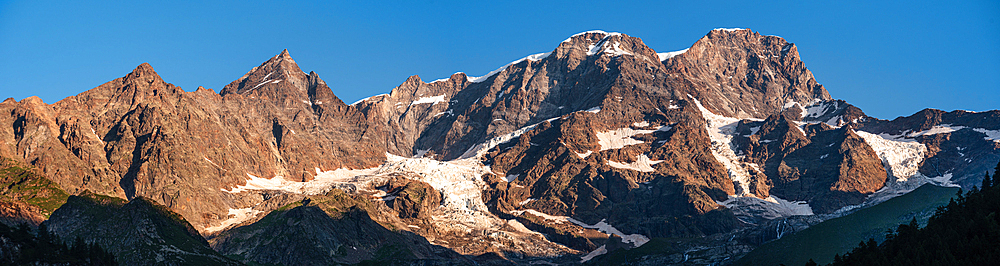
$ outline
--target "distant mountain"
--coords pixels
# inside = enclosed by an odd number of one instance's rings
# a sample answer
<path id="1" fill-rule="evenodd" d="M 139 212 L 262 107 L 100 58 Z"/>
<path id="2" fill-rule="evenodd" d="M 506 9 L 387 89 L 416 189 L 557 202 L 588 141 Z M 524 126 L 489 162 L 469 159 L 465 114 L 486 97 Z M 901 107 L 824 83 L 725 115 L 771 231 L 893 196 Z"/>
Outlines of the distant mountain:
<path id="1" fill-rule="evenodd" d="M 779 37 L 761 35 L 748 29 L 715 29 L 683 51 L 657 53 L 634 36 L 597 31 L 574 34 L 551 51 L 522 58 L 478 78 L 459 73 L 429 83 L 414 75 L 390 92 L 345 105 L 318 74 L 303 72 L 284 50 L 217 92 L 202 87 L 190 93 L 162 80 L 149 64 L 143 64 L 127 75 L 50 105 L 35 97 L 0 104 L 0 156 L 26 163 L 71 195 L 89 191 L 128 200 L 147 199 L 177 213 L 220 252 L 248 263 L 299 263 L 290 257 L 246 254 L 266 247 L 246 233 L 264 229 L 271 238 L 305 234 L 276 227 L 272 221 L 303 221 L 315 229 L 354 223 L 364 225 L 355 230 L 402 241 L 416 240 L 409 252 L 413 259 L 531 263 L 585 261 L 611 249 L 641 246 L 652 238 L 679 238 L 720 243 L 717 237 L 736 234 L 759 234 L 735 240 L 749 249 L 775 237 L 762 233 L 782 217 L 804 221 L 791 232 L 906 193 L 926 183 L 971 187 L 1000 155 L 1000 111 L 978 112 L 926 110 L 890 121 L 873 118 L 846 102 L 834 99 L 800 60 L 796 46 Z M 322 209 L 328 218 L 310 206 L 274 212 L 285 206 L 332 193 L 368 202 L 345 222 L 331 215 L 345 212 Z M 342 257 L 320 256 L 317 261 L 347 263 L 379 257 L 369 252 Z M 340 231 L 314 239 L 315 243 L 350 243 Z M 701 260 L 708 264 L 747 252 L 736 248 L 726 255 L 707 255 Z M 427 253 L 441 246 L 466 257 Z"/>

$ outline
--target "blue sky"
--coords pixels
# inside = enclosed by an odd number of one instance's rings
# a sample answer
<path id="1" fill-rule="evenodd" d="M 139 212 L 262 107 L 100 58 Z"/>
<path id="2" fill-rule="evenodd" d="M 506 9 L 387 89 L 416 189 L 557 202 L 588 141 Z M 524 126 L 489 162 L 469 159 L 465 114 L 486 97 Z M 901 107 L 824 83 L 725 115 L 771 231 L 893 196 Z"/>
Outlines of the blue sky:
<path id="1" fill-rule="evenodd" d="M 388 91 L 414 74 L 429 82 L 461 71 L 476 77 L 526 55 L 550 51 L 569 35 L 593 29 L 621 32 L 643 39 L 648 46 L 659 52 L 685 49 L 713 28 L 747 27 L 764 34 L 781 36 L 798 45 L 802 60 L 834 98 L 843 99 L 884 120 L 909 115 L 924 108 L 977 110 L 1000 109 L 1000 1 L 904 1 L 871 3 L 867 1 L 691 1 L 684 3 L 617 1 L 552 1 L 548 3 L 495 1 L 441 1 L 409 2 L 330 1 L 318 2 L 240 1 L 225 2 L 179 1 L 168 3 L 136 1 L 90 3 L 71 1 L 0 1 L 0 98 L 12 97 L 19 100 L 35 94 L 50 104 L 124 75 L 143 62 L 149 62 L 164 79 L 189 91 L 201 86 L 217 90 L 286 48 L 304 71 L 316 71 L 346 103 Z"/>

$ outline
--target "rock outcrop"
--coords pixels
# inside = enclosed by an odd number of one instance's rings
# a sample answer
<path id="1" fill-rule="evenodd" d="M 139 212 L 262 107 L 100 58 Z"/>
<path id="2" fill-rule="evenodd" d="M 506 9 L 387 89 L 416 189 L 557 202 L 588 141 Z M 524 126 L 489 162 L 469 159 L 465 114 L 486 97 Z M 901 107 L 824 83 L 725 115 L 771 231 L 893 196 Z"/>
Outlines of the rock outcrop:
<path id="1" fill-rule="evenodd" d="M 242 264 L 223 256 L 211 249 L 198 232 L 178 214 L 171 211 L 164 206 L 142 197 L 136 198 L 128 202 L 120 199 L 85 192 L 79 196 L 73 196 L 44 223 L 49 231 L 63 239 L 82 239 L 86 242 L 98 244 L 105 250 L 115 255 L 117 263 L 121 265 L 184 265 L 188 264 L 237 265 Z"/>

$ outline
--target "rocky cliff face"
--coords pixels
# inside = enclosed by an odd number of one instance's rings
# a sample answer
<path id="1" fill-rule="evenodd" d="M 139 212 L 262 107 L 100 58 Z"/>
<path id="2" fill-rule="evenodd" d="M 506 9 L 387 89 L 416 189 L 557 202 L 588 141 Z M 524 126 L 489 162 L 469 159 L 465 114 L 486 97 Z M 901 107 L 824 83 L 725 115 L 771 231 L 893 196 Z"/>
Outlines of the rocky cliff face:
<path id="1" fill-rule="evenodd" d="M 761 35 L 747 29 L 716 29 L 681 52 L 656 53 L 635 36 L 597 31 L 577 34 L 558 44 L 551 52 L 527 56 L 479 78 L 460 73 L 429 83 L 414 75 L 387 94 L 374 96 L 349 105 L 342 102 L 316 73 L 304 73 L 285 50 L 223 88 L 220 93 L 202 87 L 190 93 L 162 80 L 147 63 L 125 76 L 49 106 L 36 97 L 0 102 L 0 155 L 27 163 L 72 195 L 87 191 L 125 199 L 148 198 L 182 215 L 223 254 L 243 257 L 247 263 L 352 263 L 378 258 L 378 254 L 343 252 L 336 246 L 386 247 L 351 238 L 345 231 L 312 236 L 310 231 L 357 225 L 359 231 L 401 243 L 419 243 L 404 254 L 418 260 L 463 260 L 434 250 L 441 246 L 459 254 L 527 263 L 589 259 L 610 248 L 640 246 L 652 237 L 703 237 L 741 230 L 753 231 L 782 217 L 823 214 L 836 215 L 904 193 L 924 183 L 972 186 L 1000 153 L 1000 111 L 976 113 L 929 110 L 890 121 L 873 118 L 844 101 L 833 99 L 800 60 L 796 46 L 779 37 Z M 303 261 L 268 250 L 263 234 L 272 238 L 305 237 L 320 248 L 293 249 L 328 255 Z M 304 199 L 329 199 L 331 192 L 350 199 L 357 212 L 321 203 L 274 211 Z M 307 226 L 293 230 L 280 224 L 299 223 Z"/>

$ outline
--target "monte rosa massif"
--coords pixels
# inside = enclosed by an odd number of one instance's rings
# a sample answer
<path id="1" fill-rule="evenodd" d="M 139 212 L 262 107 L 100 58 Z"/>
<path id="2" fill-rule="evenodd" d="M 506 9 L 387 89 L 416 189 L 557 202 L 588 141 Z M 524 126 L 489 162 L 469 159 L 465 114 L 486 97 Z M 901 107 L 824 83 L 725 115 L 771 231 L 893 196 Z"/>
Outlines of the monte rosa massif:
<path id="1" fill-rule="evenodd" d="M 478 78 L 461 73 L 429 83 L 414 75 L 390 92 L 346 105 L 317 73 L 302 71 L 285 50 L 221 89 L 185 91 L 161 79 L 149 64 L 142 64 L 129 74 L 50 105 L 35 97 L 0 102 L 0 153 L 6 165 L 24 168 L 55 191 L 71 195 L 49 209 L 38 200 L 54 193 L 17 194 L 6 188 L 0 211 L 5 223 L 39 225 L 63 239 L 81 238 L 113 253 L 120 264 L 350 264 L 366 262 L 398 264 L 585 264 L 606 253 L 639 247 L 654 239 L 675 239 L 677 251 L 657 258 L 654 264 L 690 263 L 695 264 L 730 263 L 766 241 L 904 194 L 926 184 L 972 188 L 1000 157 L 1000 111 L 981 112 L 925 110 L 889 121 L 871 117 L 845 101 L 834 99 L 799 59 L 798 48 L 781 37 L 761 35 L 748 29 L 715 29 L 683 51 L 658 53 L 633 36 L 593 30 L 571 36 L 549 52 L 528 56 Z"/>

